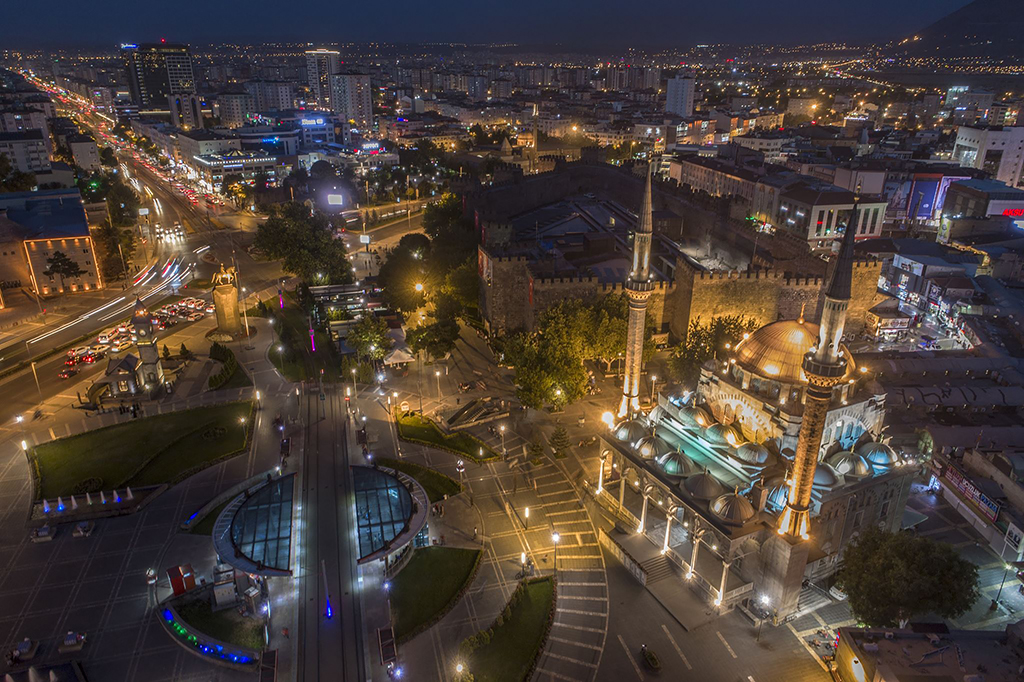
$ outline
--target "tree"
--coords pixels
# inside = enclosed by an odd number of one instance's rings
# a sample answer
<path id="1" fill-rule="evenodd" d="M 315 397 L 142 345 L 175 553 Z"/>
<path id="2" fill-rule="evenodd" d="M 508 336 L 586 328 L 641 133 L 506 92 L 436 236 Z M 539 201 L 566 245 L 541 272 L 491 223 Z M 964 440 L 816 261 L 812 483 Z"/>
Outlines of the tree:
<path id="1" fill-rule="evenodd" d="M 167 345 L 165 344 L 164 343 L 162 351 L 162 355 L 165 360 L 169 360 L 171 357 L 171 353 Z"/>
<path id="2" fill-rule="evenodd" d="M 189 350 L 183 342 L 180 347 L 179 352 L 179 356 L 183 359 L 187 361 L 193 357 L 193 353 Z"/>
<path id="3" fill-rule="evenodd" d="M 570 443 L 566 429 L 562 424 L 558 424 L 552 435 L 548 441 L 548 445 L 551 447 L 552 451 L 556 458 L 563 458 L 567 456 Z"/>
<path id="4" fill-rule="evenodd" d="M 131 188 L 119 181 L 114 181 L 111 185 L 107 195 L 107 206 L 109 220 L 114 227 L 126 227 L 134 225 L 137 221 L 140 204 L 139 197 Z"/>
<path id="5" fill-rule="evenodd" d="M 717 353 L 725 351 L 727 345 L 733 347 L 747 334 L 758 327 L 756 320 L 738 315 L 713 317 L 709 323 L 703 324 L 700 318 L 691 321 L 685 341 L 672 348 L 668 365 L 670 373 L 675 379 L 693 384 L 699 379 L 700 367 Z"/>
<path id="6" fill-rule="evenodd" d="M 527 448 L 527 456 L 529 461 L 534 462 L 541 459 L 544 455 L 544 450 L 542 445 L 536 441 L 530 441 L 530 442 Z"/>
<path id="7" fill-rule="evenodd" d="M 36 179 L 34 173 L 23 172 L 14 167 L 9 158 L 4 154 L 0 153 L 0 192 L 14 192 L 31 191 L 36 185 Z"/>
<path id="8" fill-rule="evenodd" d="M 458 196 L 450 193 L 444 193 L 438 201 L 428 204 L 424 209 L 422 221 L 424 231 L 433 239 L 459 225 L 463 219 L 461 202 Z"/>
<path id="9" fill-rule="evenodd" d="M 382 286 L 384 299 L 392 309 L 404 312 L 411 312 L 423 306 L 426 300 L 426 294 L 436 287 L 428 278 L 426 258 L 430 252 L 430 240 L 423 234 L 409 234 L 402 237 L 398 244 L 388 253 L 378 272 L 378 283 Z M 423 284 L 421 290 L 417 288 L 417 284 Z"/>
<path id="10" fill-rule="evenodd" d="M 114 227 L 107 222 L 94 232 L 94 242 L 97 248 L 97 260 L 102 275 L 105 280 L 113 280 L 123 277 L 127 277 L 127 268 L 130 267 L 135 247 L 135 233 L 129 229 Z"/>
<path id="11" fill-rule="evenodd" d="M 87 272 L 79 267 L 78 263 L 61 251 L 55 251 L 52 257 L 46 259 L 48 268 L 42 272 L 52 279 L 55 275 L 59 277 L 61 284 L 60 289 L 64 290 L 65 278 L 76 278 Z"/>
<path id="12" fill-rule="evenodd" d="M 359 357 L 368 357 L 373 360 L 382 360 L 390 350 L 393 344 L 393 340 L 388 334 L 388 327 L 385 321 L 370 314 L 365 314 L 350 330 L 346 342 L 353 348 Z"/>
<path id="13" fill-rule="evenodd" d="M 912 618 L 929 614 L 934 614 L 949 619 L 957 618 L 968 611 L 980 596 L 977 566 L 959 555 L 952 545 L 900 532 L 895 533 L 871 527 L 857 538 L 845 551 L 844 564 L 837 578 L 837 585 L 847 593 L 854 616 L 872 626 L 905 628 Z"/>
<path id="14" fill-rule="evenodd" d="M 318 180 L 328 179 L 337 177 L 337 173 L 335 167 L 327 161 L 323 160 L 319 160 L 312 164 L 309 171 L 309 176 Z"/>
<path id="15" fill-rule="evenodd" d="M 99 152 L 99 158 L 102 165 L 109 167 L 118 167 L 118 160 L 114 151 L 111 147 L 102 147 Z"/>
<path id="16" fill-rule="evenodd" d="M 319 284 L 342 284 L 352 282 L 352 270 L 343 241 L 335 237 L 326 216 L 319 214 L 311 214 L 307 207 L 294 201 L 272 208 L 268 219 L 259 226 L 253 245 L 270 259 L 280 259 L 284 270 L 298 276 L 307 282 Z"/>

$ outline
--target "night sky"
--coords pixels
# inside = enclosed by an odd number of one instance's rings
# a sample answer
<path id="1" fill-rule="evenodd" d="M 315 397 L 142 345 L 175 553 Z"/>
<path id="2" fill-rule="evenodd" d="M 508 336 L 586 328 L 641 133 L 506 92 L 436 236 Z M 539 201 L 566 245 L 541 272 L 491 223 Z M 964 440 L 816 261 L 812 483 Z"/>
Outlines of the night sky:
<path id="1" fill-rule="evenodd" d="M 506 2 L 495 0 L 386 0 L 382 2 L 285 2 L 281 0 L 251 0 L 231 2 L 212 0 L 178 0 L 171 2 L 112 0 L 54 0 L 17 4 L 0 11 L 0 47 L 101 46 L 166 38 L 170 41 L 210 42 L 271 40 L 428 42 L 432 41 L 554 43 L 597 50 L 637 46 L 658 48 L 706 42 L 753 43 L 807 43 L 831 40 L 880 40 L 908 35 L 965 4 L 968 0 L 733 0 L 721 3 L 689 0 L 525 0 Z"/>

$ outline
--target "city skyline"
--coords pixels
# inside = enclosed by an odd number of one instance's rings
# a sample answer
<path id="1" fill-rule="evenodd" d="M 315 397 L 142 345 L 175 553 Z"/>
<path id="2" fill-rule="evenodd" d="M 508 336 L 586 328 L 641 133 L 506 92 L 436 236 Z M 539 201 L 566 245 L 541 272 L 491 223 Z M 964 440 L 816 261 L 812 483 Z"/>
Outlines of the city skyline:
<path id="1" fill-rule="evenodd" d="M 688 8 L 684 14 L 666 0 L 648 0 L 619 17 L 614 14 L 620 8 L 608 0 L 597 0 L 584 15 L 572 2 L 519 4 L 513 17 L 495 7 L 478 7 L 465 2 L 450 2 L 442 13 L 411 2 L 399 2 L 384 20 L 370 7 L 353 7 L 342 17 L 282 17 L 277 3 L 261 2 L 247 4 L 245 13 L 232 6 L 187 2 L 173 14 L 143 7 L 130 14 L 116 14 L 114 3 L 104 2 L 83 6 L 68 2 L 46 7 L 46 13 L 56 12 L 65 18 L 42 35 L 35 29 L 44 18 L 39 10 L 23 8 L 0 26 L 0 42 L 10 49 L 66 47 L 91 48 L 160 39 L 198 43 L 294 41 L 364 43 L 379 41 L 410 44 L 455 42 L 473 44 L 516 43 L 530 48 L 609 49 L 679 49 L 701 43 L 752 44 L 810 44 L 834 41 L 879 42 L 901 38 L 970 3 L 963 0 L 912 0 L 895 5 L 878 0 L 862 2 L 854 15 L 845 4 L 790 0 L 770 6 L 748 0 L 728 4 Z M 651 19 L 676 16 L 680 21 L 656 22 L 652 28 Z M 275 20 L 266 22 L 264 12 L 271 12 Z"/>

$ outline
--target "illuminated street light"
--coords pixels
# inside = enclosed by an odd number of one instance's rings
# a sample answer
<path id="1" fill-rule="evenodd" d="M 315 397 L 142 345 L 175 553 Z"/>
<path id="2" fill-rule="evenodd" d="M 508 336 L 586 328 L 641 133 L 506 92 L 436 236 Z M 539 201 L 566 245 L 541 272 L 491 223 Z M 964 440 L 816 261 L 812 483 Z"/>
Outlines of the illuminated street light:
<path id="1" fill-rule="evenodd" d="M 557 552 L 558 544 L 560 540 L 560 534 L 556 531 L 552 531 L 551 537 L 554 547 L 554 569 L 553 567 L 554 574 L 557 578 Z"/>
<path id="2" fill-rule="evenodd" d="M 415 289 L 417 292 L 421 292 L 425 289 L 423 284 L 419 282 L 415 284 Z"/>

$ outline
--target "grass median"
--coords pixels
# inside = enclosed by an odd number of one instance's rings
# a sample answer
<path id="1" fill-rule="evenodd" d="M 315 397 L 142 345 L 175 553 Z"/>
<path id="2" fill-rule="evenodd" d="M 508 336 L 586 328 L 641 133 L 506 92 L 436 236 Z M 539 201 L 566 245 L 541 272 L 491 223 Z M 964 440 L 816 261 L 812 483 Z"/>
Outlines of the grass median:
<path id="1" fill-rule="evenodd" d="M 555 592 L 554 582 L 550 576 L 522 583 L 506 608 L 489 630 L 477 634 L 463 642 L 462 651 L 470 651 L 465 654 L 465 663 L 476 682 L 524 682 L 531 673 L 547 635 L 553 611 Z"/>
<path id="2" fill-rule="evenodd" d="M 417 480 L 423 487 L 427 493 L 429 499 L 432 503 L 442 500 L 446 495 L 450 497 L 460 493 L 462 488 L 459 482 L 436 470 L 408 461 L 386 458 L 376 460 L 382 466 L 391 468 L 404 473 Z"/>
<path id="3" fill-rule="evenodd" d="M 244 452 L 252 422 L 252 401 L 240 401 L 138 419 L 43 444 L 32 449 L 30 454 L 38 476 L 37 496 L 47 499 L 116 488 L 173 483 L 223 458 Z"/>
<path id="4" fill-rule="evenodd" d="M 450 434 L 445 434 L 435 422 L 414 412 L 400 413 L 397 419 L 399 436 L 404 440 L 443 449 L 476 462 L 484 462 L 500 459 L 499 454 L 479 439 L 465 432 L 457 432 Z"/>
<path id="5" fill-rule="evenodd" d="M 481 555 L 481 550 L 441 547 L 427 547 L 415 550 L 409 562 L 393 580 L 391 588 L 391 604 L 395 637 L 403 642 L 430 627 L 451 610 L 462 596 L 475 574 Z"/>
<path id="6" fill-rule="evenodd" d="M 196 599 L 175 605 L 175 609 L 182 621 L 202 633 L 220 641 L 258 651 L 262 651 L 265 646 L 263 620 L 240 615 L 234 607 L 213 612 L 208 599 Z"/>

